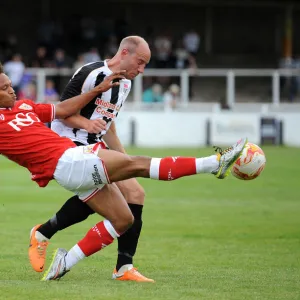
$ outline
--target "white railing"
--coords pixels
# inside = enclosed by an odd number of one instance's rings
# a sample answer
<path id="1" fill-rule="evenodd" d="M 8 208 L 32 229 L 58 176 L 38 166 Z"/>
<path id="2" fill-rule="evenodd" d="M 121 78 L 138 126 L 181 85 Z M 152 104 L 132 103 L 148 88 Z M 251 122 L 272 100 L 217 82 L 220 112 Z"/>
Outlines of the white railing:
<path id="1" fill-rule="evenodd" d="M 235 77 L 272 77 L 272 104 L 275 106 L 279 106 L 280 102 L 280 77 L 300 76 L 300 71 L 295 69 L 201 69 L 191 70 L 187 69 L 183 70 L 175 69 L 146 69 L 144 74 L 135 78 L 133 88 L 133 100 L 134 104 L 139 105 L 142 101 L 143 81 L 143 77 L 149 76 L 162 77 L 160 76 L 176 77 L 180 77 L 181 93 L 181 97 L 183 105 L 188 106 L 189 100 L 189 76 L 208 77 L 226 77 L 226 101 L 229 107 L 234 107 L 236 102 L 235 97 Z M 47 76 L 66 76 L 70 77 L 74 74 L 74 69 L 58 69 L 46 68 L 42 69 L 36 68 L 29 68 L 25 70 L 31 74 L 35 75 L 37 78 L 37 91 L 38 99 L 44 99 L 45 81 Z"/>

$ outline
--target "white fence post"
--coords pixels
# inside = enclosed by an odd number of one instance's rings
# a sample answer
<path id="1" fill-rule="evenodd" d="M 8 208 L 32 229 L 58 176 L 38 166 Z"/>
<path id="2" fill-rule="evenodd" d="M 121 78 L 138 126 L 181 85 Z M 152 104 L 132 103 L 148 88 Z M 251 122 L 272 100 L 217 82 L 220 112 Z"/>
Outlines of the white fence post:
<path id="1" fill-rule="evenodd" d="M 37 102 L 44 102 L 45 91 L 46 81 L 46 73 L 44 69 L 41 68 L 37 70 L 37 75 L 36 73 L 37 79 Z"/>
<path id="2" fill-rule="evenodd" d="M 183 70 L 181 73 L 180 77 L 181 85 L 181 97 L 183 106 L 187 106 L 189 101 L 189 75 L 188 70 Z"/>
<path id="3" fill-rule="evenodd" d="M 139 106 L 140 105 L 142 101 L 143 87 L 143 77 L 141 73 L 139 76 L 138 76 L 134 79 L 133 88 L 133 101 L 135 106 Z"/>
<path id="4" fill-rule="evenodd" d="M 230 69 L 227 73 L 226 82 L 226 99 L 227 105 L 231 108 L 234 106 L 235 102 L 235 75 L 233 71 L 231 70 Z"/>
<path id="5" fill-rule="evenodd" d="M 278 71 L 274 71 L 272 77 L 272 101 L 275 106 L 279 106 L 280 102 L 280 76 Z"/>

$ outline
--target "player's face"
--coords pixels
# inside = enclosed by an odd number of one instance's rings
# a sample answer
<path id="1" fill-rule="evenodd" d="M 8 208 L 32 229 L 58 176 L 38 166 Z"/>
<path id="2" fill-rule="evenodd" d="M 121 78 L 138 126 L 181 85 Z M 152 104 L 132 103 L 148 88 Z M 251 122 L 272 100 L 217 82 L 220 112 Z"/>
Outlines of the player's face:
<path id="1" fill-rule="evenodd" d="M 0 75 L 0 107 L 3 108 L 10 108 L 14 106 L 16 99 L 16 95 L 12 86 L 11 82 L 9 78 L 6 74 L 2 73 Z"/>
<path id="2" fill-rule="evenodd" d="M 127 70 L 125 76 L 126 78 L 131 80 L 141 73 L 143 73 L 146 66 L 149 62 L 151 57 L 151 53 L 149 47 L 146 45 L 139 45 L 141 46 L 137 47 L 135 53 L 126 53 L 123 57 L 123 59 L 121 63 L 121 69 Z"/>

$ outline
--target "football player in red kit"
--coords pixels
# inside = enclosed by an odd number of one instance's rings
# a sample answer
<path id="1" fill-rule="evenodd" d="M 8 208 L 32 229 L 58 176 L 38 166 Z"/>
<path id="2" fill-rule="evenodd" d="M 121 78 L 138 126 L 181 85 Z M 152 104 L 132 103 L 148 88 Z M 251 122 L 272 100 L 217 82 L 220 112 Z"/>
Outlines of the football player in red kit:
<path id="1" fill-rule="evenodd" d="M 86 146 L 78 146 L 69 139 L 60 137 L 43 123 L 50 122 L 55 118 L 65 118 L 76 113 L 98 94 L 107 90 L 118 84 L 115 80 L 126 78 L 126 71 L 118 71 L 105 78 L 100 84 L 90 91 L 57 104 L 37 104 L 30 100 L 22 100 L 16 101 L 16 96 L 9 77 L 3 72 L 3 68 L 0 63 L 0 153 L 30 171 L 32 180 L 37 182 L 40 187 L 45 187 L 53 178 L 66 189 L 78 195 L 81 200 L 86 202 L 97 213 L 106 219 L 98 223 L 69 251 L 60 248 L 56 250 L 52 263 L 44 275 L 43 280 L 54 280 L 60 278 L 82 259 L 93 254 L 112 243 L 114 239 L 125 232 L 131 225 L 133 221 L 133 216 L 126 202 L 113 182 L 140 177 L 169 181 L 182 177 L 202 173 L 211 173 L 220 179 L 225 178 L 229 173 L 232 166 L 244 149 L 247 139 L 241 139 L 234 145 L 214 155 L 202 158 L 180 157 L 153 158 L 144 156 L 132 156 L 111 150 L 103 149 L 103 144 L 99 143 Z"/>

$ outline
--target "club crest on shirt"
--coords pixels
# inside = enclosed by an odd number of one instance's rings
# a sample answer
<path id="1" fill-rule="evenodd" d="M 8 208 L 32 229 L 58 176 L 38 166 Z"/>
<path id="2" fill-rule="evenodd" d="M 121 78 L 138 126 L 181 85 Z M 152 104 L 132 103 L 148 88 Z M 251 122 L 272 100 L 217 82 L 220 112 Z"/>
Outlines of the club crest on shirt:
<path id="1" fill-rule="evenodd" d="M 2 114 L 0 114 L 0 120 L 4 121 L 5 120 L 5 116 Z"/>
<path id="2" fill-rule="evenodd" d="M 93 149 L 94 145 L 87 145 L 83 147 L 83 153 L 88 154 L 93 153 Z"/>
<path id="3" fill-rule="evenodd" d="M 20 105 L 19 108 L 20 109 L 28 110 L 32 110 L 32 107 L 29 105 L 25 103 L 24 103 Z"/>
<path id="4" fill-rule="evenodd" d="M 121 91 L 124 95 L 125 94 L 129 91 L 129 84 L 127 83 L 123 83 L 125 84 L 121 85 Z"/>

